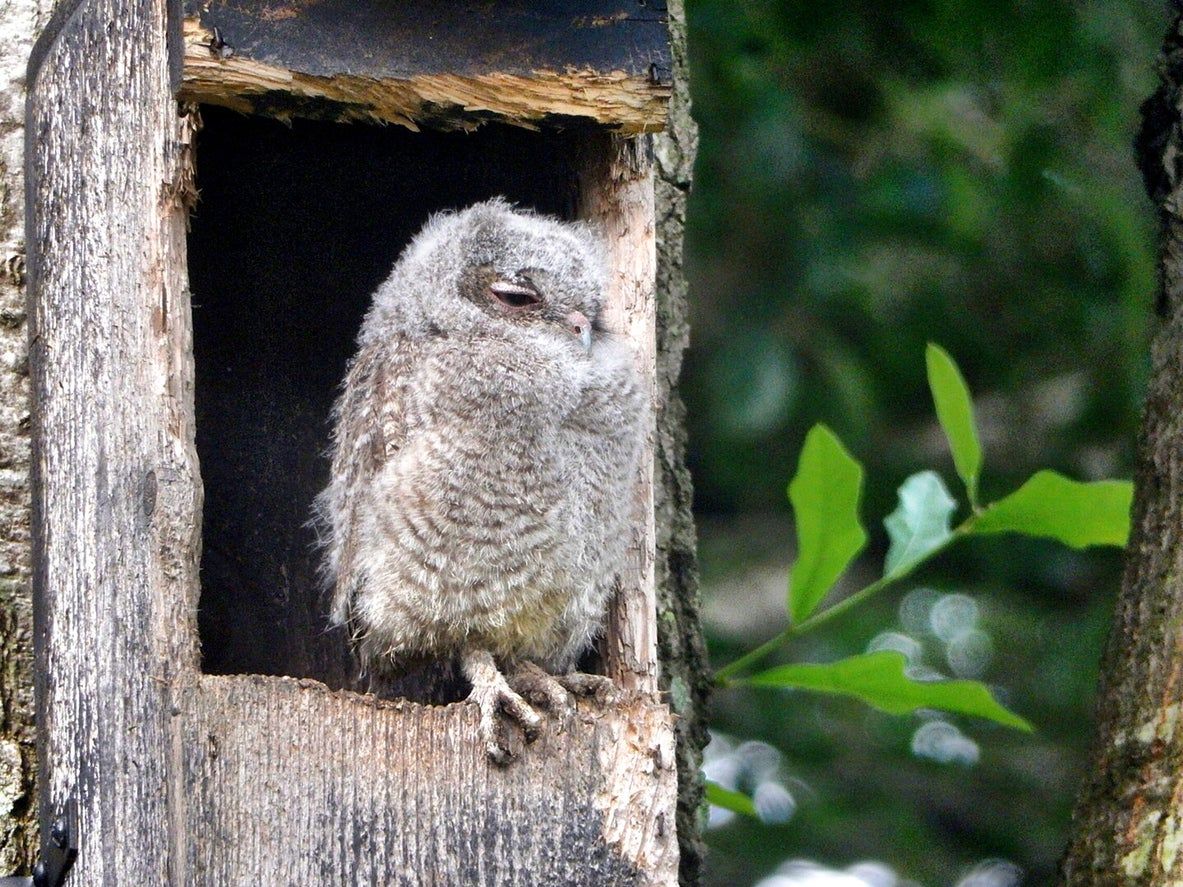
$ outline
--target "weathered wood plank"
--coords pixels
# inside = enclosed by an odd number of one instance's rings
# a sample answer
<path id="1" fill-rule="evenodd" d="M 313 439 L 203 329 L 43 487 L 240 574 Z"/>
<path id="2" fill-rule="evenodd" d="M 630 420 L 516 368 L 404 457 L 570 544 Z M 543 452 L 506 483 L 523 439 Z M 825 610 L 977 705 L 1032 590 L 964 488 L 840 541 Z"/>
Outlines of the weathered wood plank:
<path id="1" fill-rule="evenodd" d="M 542 736 L 509 768 L 492 765 L 476 741 L 477 714 L 468 704 L 426 707 L 404 702 L 382 702 L 346 691 L 331 692 L 317 682 L 255 676 L 204 676 L 186 697 L 183 733 L 187 832 L 203 837 L 189 843 L 182 884 L 373 885 L 666 885 L 676 882 L 677 844 L 672 817 L 676 795 L 672 732 L 666 707 L 639 699 L 607 713 L 582 705 L 565 726 L 549 721 Z"/>
<path id="2" fill-rule="evenodd" d="M 183 187 L 184 134 L 170 84 L 165 0 L 86 0 L 38 49 L 29 86 L 27 138 L 30 365 L 34 396 L 34 539 L 36 627 L 42 806 L 51 815 L 71 798 L 77 805 L 82 852 L 70 880 L 74 885 L 163 884 L 171 882 L 172 734 L 170 723 L 172 681 L 196 663 L 194 620 L 199 484 L 193 447 L 190 312 L 185 285 Z"/>
<path id="3" fill-rule="evenodd" d="M 313 76 L 330 76 L 346 71 L 382 79 L 420 74 L 481 74 L 497 71 L 526 77 L 538 70 L 620 71 L 631 76 L 654 77 L 653 66 L 660 68 L 657 78 L 669 84 L 669 37 L 664 3 L 650 0 L 499 0 L 495 4 L 476 0 L 402 0 L 398 3 L 364 0 L 184 0 L 185 15 L 211 30 L 216 26 L 237 54 L 280 62 L 298 61 L 300 70 Z"/>
<path id="4" fill-rule="evenodd" d="M 186 0 L 183 96 L 190 100 L 283 117 L 304 116 L 391 122 L 406 126 L 471 129 L 490 118 L 532 127 L 549 118 L 584 118 L 631 133 L 661 130 L 671 92 L 669 42 L 665 12 L 641 0 L 581 0 L 574 2 L 439 3 L 428 0 L 394 3 L 318 0 L 255 2 L 251 0 Z"/>

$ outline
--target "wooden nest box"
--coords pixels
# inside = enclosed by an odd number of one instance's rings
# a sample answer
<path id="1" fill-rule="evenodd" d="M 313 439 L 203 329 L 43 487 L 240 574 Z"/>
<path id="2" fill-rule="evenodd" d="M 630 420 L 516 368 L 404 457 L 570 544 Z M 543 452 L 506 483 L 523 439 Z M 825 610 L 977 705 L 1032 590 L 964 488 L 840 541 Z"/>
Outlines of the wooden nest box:
<path id="1" fill-rule="evenodd" d="M 662 130 L 671 86 L 667 23 L 659 0 L 552 2 L 301 0 L 83 0 L 59 6 L 30 63 L 28 132 L 31 371 L 34 380 L 36 623 L 43 823 L 69 810 L 70 842 L 79 848 L 69 885 L 666 884 L 677 880 L 672 716 L 657 694 L 652 448 L 637 479 L 631 552 L 595 663 L 630 692 L 628 701 L 608 710 L 585 704 L 562 732 L 554 724 L 509 767 L 491 766 L 477 737 L 476 710 L 458 698 L 440 676 L 378 699 L 358 680 L 341 631 L 329 628 L 308 525 L 310 501 L 326 481 L 330 407 L 370 295 L 427 215 L 498 195 L 554 216 L 590 219 L 605 233 L 613 266 L 607 310 L 631 338 L 651 388 L 654 372 L 655 217 L 650 133 Z"/>

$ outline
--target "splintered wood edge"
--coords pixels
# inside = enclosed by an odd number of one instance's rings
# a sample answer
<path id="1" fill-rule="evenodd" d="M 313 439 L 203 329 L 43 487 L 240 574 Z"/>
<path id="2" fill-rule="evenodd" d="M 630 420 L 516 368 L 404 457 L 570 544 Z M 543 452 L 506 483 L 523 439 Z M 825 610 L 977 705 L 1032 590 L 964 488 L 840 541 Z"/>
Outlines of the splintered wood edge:
<path id="1" fill-rule="evenodd" d="M 416 131 L 426 122 L 436 128 L 473 130 L 488 118 L 534 129 L 547 117 L 570 117 L 587 119 L 628 134 L 661 131 L 665 125 L 671 87 L 619 71 L 539 71 L 528 77 L 498 73 L 470 76 L 446 74 L 414 75 L 404 78 L 377 78 L 343 73 L 329 77 L 306 74 L 232 54 L 225 58 L 211 48 L 214 35 L 194 18 L 186 18 L 183 27 L 184 57 L 180 99 L 218 105 L 245 113 L 257 111 L 256 101 L 279 94 L 287 97 L 291 108 L 268 104 L 268 114 L 282 118 L 293 117 L 300 102 L 323 102 L 334 108 L 337 119 L 394 123 Z"/>
<path id="2" fill-rule="evenodd" d="M 659 691 L 655 573 L 654 455 L 655 416 L 661 405 L 654 402 L 656 367 L 656 261 L 655 198 L 651 145 L 648 136 L 628 137 L 614 135 L 599 149 L 588 152 L 580 171 L 580 216 L 602 235 L 611 271 L 603 311 L 608 328 L 628 338 L 635 352 L 637 369 L 651 407 L 646 436 L 636 476 L 629 543 L 617 593 L 609 608 L 603 645 L 606 672 L 629 691 L 656 695 Z"/>

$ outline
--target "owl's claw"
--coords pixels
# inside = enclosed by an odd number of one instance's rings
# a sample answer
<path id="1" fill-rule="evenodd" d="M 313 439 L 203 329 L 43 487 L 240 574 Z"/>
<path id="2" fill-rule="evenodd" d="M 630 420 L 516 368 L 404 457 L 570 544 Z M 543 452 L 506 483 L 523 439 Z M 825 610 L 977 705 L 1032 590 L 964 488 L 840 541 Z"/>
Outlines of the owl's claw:
<path id="1" fill-rule="evenodd" d="M 533 741 L 540 731 L 542 719 L 509 684 L 497 667 L 491 654 L 482 650 L 467 651 L 462 660 L 462 667 L 473 688 L 467 700 L 478 706 L 480 713 L 479 730 L 489 758 L 500 765 L 512 760 L 520 749 L 520 740 L 514 743 L 511 731 L 499 716 L 503 714 L 520 726 L 527 742 Z"/>
<path id="2" fill-rule="evenodd" d="M 522 661 L 517 663 L 509 679 L 511 686 L 532 702 L 545 706 L 549 710 L 565 718 L 574 711 L 571 696 L 592 697 L 601 705 L 615 704 L 622 698 L 620 689 L 611 678 L 601 675 L 573 672 L 552 676 L 533 662 Z"/>
<path id="3" fill-rule="evenodd" d="M 512 687 L 532 702 L 541 705 L 564 720 L 574 711 L 569 692 L 560 679 L 549 674 L 533 662 L 523 660 L 517 663 L 509 679 Z"/>
<path id="4" fill-rule="evenodd" d="M 603 705 L 613 704 L 621 700 L 621 690 L 613 680 L 607 676 L 577 672 L 572 672 L 556 676 L 555 681 L 572 694 L 577 696 L 594 697 L 597 702 Z"/>

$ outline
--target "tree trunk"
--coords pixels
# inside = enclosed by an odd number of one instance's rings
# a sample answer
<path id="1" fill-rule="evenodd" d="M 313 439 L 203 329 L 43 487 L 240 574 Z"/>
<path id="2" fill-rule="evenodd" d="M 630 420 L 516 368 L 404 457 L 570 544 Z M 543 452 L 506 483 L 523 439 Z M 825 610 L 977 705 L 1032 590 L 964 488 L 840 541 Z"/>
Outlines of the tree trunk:
<path id="1" fill-rule="evenodd" d="M 697 145 L 697 128 L 691 116 L 685 13 L 683 0 L 670 0 L 669 9 L 674 86 L 666 131 L 655 137 L 657 168 L 657 401 L 658 405 L 655 476 L 655 504 L 657 524 L 657 592 L 659 657 L 663 666 L 662 686 L 677 717 L 679 799 L 677 828 L 680 842 L 680 874 L 683 885 L 700 882 L 703 857 L 701 806 L 702 802 L 701 754 L 707 740 L 705 717 L 710 675 L 699 617 L 695 528 L 692 513 L 692 487 L 685 461 L 685 408 L 676 386 L 689 334 L 687 318 L 687 286 L 683 271 L 682 250 L 685 215 Z"/>
<path id="2" fill-rule="evenodd" d="M 0 876 L 29 871 L 36 851 L 35 757 L 32 674 L 32 617 L 29 545 L 29 422 L 24 282 L 23 135 L 25 65 L 34 41 L 52 5 L 50 0 L 13 0 L 0 6 Z"/>
<path id="3" fill-rule="evenodd" d="M 1132 534 L 1114 624 L 1103 660 L 1093 767 L 1078 799 L 1072 837 L 1062 868 L 1062 882 L 1073 887 L 1089 885 L 1163 885 L 1183 883 L 1183 667 L 1183 168 L 1179 163 L 1183 146 L 1183 6 L 1175 3 L 1179 14 L 1166 38 L 1159 65 L 1162 85 L 1143 107 L 1143 124 L 1137 143 L 1138 161 L 1161 221 L 1161 287 L 1157 310 L 1161 322 L 1152 344 L 1152 376 L 1140 435 Z"/>

